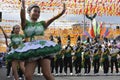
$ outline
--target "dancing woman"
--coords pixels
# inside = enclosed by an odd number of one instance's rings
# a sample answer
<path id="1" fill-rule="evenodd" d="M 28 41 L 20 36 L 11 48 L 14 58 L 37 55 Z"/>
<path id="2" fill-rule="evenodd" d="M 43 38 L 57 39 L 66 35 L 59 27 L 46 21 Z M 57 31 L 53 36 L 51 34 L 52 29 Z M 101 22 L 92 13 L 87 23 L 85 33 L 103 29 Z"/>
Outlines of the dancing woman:
<path id="1" fill-rule="evenodd" d="M 13 25 L 13 30 L 11 35 L 9 36 L 5 33 L 2 27 L 0 25 L 0 28 L 2 31 L 5 37 L 6 41 L 6 44 L 8 47 L 7 38 L 10 38 L 11 42 L 10 46 L 14 49 L 11 50 L 13 50 L 17 48 L 21 45 L 23 44 L 23 42 L 24 36 L 20 34 L 19 35 L 20 30 L 20 26 L 19 25 L 15 25 L 14 27 Z M 12 69 L 15 80 L 19 80 L 18 74 L 17 71 L 17 66 L 15 65 L 20 65 L 20 67 L 24 74 L 25 72 L 24 62 L 23 61 L 19 61 L 14 59 L 10 59 L 12 60 Z M 7 54 L 9 55 L 13 54 L 11 53 L 12 54 Z M 9 59 L 8 58 L 8 60 L 9 60 Z"/>
<path id="2" fill-rule="evenodd" d="M 20 56 L 20 59 L 22 59 L 26 60 L 25 72 L 25 76 L 26 80 L 32 80 L 32 78 L 36 65 L 37 61 L 39 62 L 42 69 L 42 72 L 44 76 L 46 79 L 47 80 L 54 80 L 54 78 L 51 73 L 50 66 L 50 60 L 51 54 L 52 56 L 54 52 L 55 53 L 61 49 L 61 47 L 55 43 L 51 41 L 44 40 L 41 38 L 37 39 L 34 37 L 39 36 L 43 36 L 44 34 L 44 32 L 51 23 L 58 18 L 64 14 L 66 9 L 65 8 L 65 4 L 63 4 L 63 10 L 57 15 L 50 19 L 46 21 L 38 21 L 38 19 L 40 15 L 40 7 L 38 5 L 34 4 L 29 6 L 27 10 L 27 11 L 29 15 L 29 20 L 26 19 L 25 10 L 25 0 L 20 0 L 21 2 L 21 22 L 22 28 L 24 32 L 26 39 L 26 44 L 22 47 L 20 47 L 22 48 L 15 51 L 18 52 Z M 31 47 L 27 47 L 27 45 L 29 46 Z M 21 54 L 24 53 L 26 54 Z"/>

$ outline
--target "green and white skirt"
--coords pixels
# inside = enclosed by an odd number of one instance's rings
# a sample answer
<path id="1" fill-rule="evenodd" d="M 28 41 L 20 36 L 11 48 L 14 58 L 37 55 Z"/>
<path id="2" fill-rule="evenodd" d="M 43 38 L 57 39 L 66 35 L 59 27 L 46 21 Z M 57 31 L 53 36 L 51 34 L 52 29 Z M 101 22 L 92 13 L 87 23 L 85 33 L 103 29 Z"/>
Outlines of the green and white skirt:
<path id="1" fill-rule="evenodd" d="M 23 44 L 19 47 L 16 49 L 11 50 L 6 56 L 6 59 L 9 60 L 30 60 L 30 59 L 34 60 L 39 58 L 42 57 L 42 58 L 48 56 L 53 56 L 57 54 L 57 52 L 61 50 L 61 46 L 52 41 L 42 40 L 35 40 L 37 41 L 27 42 Z"/>

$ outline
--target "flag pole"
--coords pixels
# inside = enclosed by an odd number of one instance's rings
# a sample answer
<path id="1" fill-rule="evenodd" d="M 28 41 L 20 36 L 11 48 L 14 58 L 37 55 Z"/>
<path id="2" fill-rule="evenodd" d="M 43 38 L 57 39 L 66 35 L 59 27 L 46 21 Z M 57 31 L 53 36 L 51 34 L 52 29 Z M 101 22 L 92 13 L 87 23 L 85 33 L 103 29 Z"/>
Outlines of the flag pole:
<path id="1" fill-rule="evenodd" d="M 83 34 L 85 30 L 85 13 L 83 11 Z M 85 0 L 84 0 L 83 7 L 85 12 Z M 82 35 L 82 41 L 85 40 L 85 36 Z"/>

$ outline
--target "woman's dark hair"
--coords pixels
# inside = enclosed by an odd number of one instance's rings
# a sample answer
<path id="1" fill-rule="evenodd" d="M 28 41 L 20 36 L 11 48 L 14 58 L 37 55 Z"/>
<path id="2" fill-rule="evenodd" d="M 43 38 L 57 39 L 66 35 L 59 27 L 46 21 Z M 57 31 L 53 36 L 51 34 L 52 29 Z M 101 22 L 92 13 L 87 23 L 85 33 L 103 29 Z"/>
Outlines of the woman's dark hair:
<path id="1" fill-rule="evenodd" d="M 39 8 L 40 10 L 40 8 L 37 4 L 33 4 L 31 5 L 27 8 L 27 12 L 30 13 L 33 8 Z"/>
<path id="2" fill-rule="evenodd" d="M 11 34 L 14 34 L 14 30 L 16 26 L 20 26 L 16 24 L 17 25 L 14 25 L 12 29 Z"/>
<path id="3" fill-rule="evenodd" d="M 12 34 L 14 34 L 14 31 L 15 27 L 13 27 L 11 33 Z"/>

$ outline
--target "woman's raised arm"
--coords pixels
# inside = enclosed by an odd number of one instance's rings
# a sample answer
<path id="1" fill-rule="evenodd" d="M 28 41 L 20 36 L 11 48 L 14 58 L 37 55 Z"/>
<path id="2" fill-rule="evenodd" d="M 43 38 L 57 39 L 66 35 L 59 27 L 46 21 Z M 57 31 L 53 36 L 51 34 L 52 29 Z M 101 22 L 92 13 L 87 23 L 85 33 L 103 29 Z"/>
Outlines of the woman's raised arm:
<path id="1" fill-rule="evenodd" d="M 5 32 L 1 26 L 0 27 L 0 28 L 2 31 L 5 37 L 6 38 L 10 38 Z"/>
<path id="2" fill-rule="evenodd" d="M 63 10 L 57 15 L 45 22 L 45 28 L 46 28 L 55 20 L 60 17 L 65 13 L 66 9 L 65 3 L 63 3 Z"/>
<path id="3" fill-rule="evenodd" d="M 21 23 L 22 29 L 24 30 L 26 23 L 26 19 L 25 6 L 25 0 L 20 0 L 21 4 L 21 11 L 20 11 Z"/>

